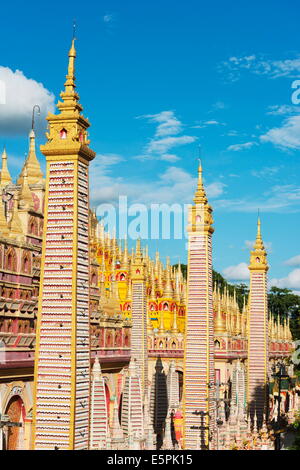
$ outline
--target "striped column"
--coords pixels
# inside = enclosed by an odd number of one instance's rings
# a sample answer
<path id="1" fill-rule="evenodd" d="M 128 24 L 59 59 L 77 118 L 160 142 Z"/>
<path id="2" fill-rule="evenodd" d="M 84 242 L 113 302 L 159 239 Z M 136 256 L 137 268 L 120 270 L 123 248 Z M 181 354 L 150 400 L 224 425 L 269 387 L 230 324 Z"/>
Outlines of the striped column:
<path id="1" fill-rule="evenodd" d="M 76 53 L 73 39 L 69 55 L 69 62 L 64 91 L 60 94 L 61 100 L 57 105 L 59 113 L 55 115 L 50 113 L 47 118 L 48 122 L 47 142 L 40 148 L 47 161 L 45 207 L 45 224 L 42 253 L 38 319 L 36 337 L 33 424 L 33 448 L 38 449 L 89 449 L 90 367 L 89 300 L 89 164 L 96 154 L 88 147 L 87 129 L 90 124 L 81 113 L 82 109 L 75 85 L 75 61 Z"/>
<path id="2" fill-rule="evenodd" d="M 202 170 L 200 166 L 199 170 L 198 187 L 194 199 L 195 205 L 190 208 L 188 232 L 188 267 L 186 328 L 185 337 L 183 407 L 184 415 L 184 449 L 207 449 L 212 446 L 209 442 L 214 426 L 214 411 L 215 407 L 213 399 L 214 367 L 214 351 L 212 270 L 212 209 L 208 204 L 202 182 Z"/>
<path id="3" fill-rule="evenodd" d="M 91 396 L 90 437 L 90 449 L 98 449 L 105 448 L 107 439 L 108 423 L 107 406 L 106 404 L 105 387 L 104 379 L 101 372 L 101 368 L 98 357 L 96 357 L 92 372 Z"/>
<path id="4" fill-rule="evenodd" d="M 143 436 L 144 432 L 143 419 L 143 403 L 142 396 L 141 381 L 137 370 L 136 361 L 132 359 L 129 366 L 128 376 L 126 376 L 123 394 L 121 425 L 125 436 L 128 438 L 131 433 Z"/>
<path id="5" fill-rule="evenodd" d="M 249 268 L 250 272 L 249 316 L 248 319 L 248 357 L 247 380 L 247 400 L 252 422 L 256 412 L 258 428 L 262 427 L 263 421 L 263 414 L 266 410 L 266 400 L 267 396 L 266 389 L 268 374 L 268 310 L 267 287 L 267 274 L 268 268 L 266 254 L 260 232 L 260 221 L 258 221 L 258 231 L 254 249 L 251 253 L 250 264 Z"/>
<path id="6" fill-rule="evenodd" d="M 88 169 L 87 165 L 75 159 L 61 162 L 48 162 L 47 168 L 46 219 L 45 236 L 43 252 L 41 279 L 39 318 L 37 333 L 35 373 L 35 426 L 34 449 L 84 449 L 88 448 L 90 358 L 89 315 L 89 265 L 88 192 Z"/>
<path id="7" fill-rule="evenodd" d="M 131 342 L 131 357 L 136 360 L 137 373 L 141 378 L 142 397 L 144 397 L 148 381 L 148 359 L 147 336 L 147 303 L 145 277 L 145 268 L 140 249 L 140 242 L 138 239 L 135 258 L 132 262 L 131 267 L 132 297 L 132 319 Z"/>

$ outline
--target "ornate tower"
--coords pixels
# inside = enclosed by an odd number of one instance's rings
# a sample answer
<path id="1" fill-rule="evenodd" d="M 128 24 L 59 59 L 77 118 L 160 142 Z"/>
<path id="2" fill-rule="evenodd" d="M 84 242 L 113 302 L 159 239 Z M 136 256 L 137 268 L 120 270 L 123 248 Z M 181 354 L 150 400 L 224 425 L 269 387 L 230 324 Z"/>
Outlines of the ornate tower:
<path id="1" fill-rule="evenodd" d="M 261 236 L 261 223 L 259 218 L 258 220 L 257 235 L 253 250 L 251 251 L 249 268 L 250 272 L 250 286 L 249 303 L 248 326 L 248 358 L 247 381 L 247 400 L 252 421 L 256 412 L 257 417 L 257 423 L 259 428 L 261 427 L 266 404 L 266 389 L 268 369 L 268 311 L 267 288 L 267 274 L 268 268 L 266 251 Z"/>
<path id="2" fill-rule="evenodd" d="M 143 400 L 147 385 L 148 379 L 148 359 L 147 336 L 147 309 L 146 288 L 145 275 L 146 277 L 145 264 L 142 255 L 140 244 L 140 240 L 137 239 L 136 252 L 131 264 L 132 299 L 132 321 L 131 344 L 131 352 L 132 358 L 136 359 L 137 372 L 141 378 L 142 400 Z"/>
<path id="3" fill-rule="evenodd" d="M 213 228 L 212 209 L 208 202 L 202 180 L 202 169 L 199 165 L 198 176 L 198 185 L 194 199 L 194 205 L 190 207 L 188 231 L 188 279 L 187 290 L 188 294 L 187 305 L 184 364 L 184 395 L 183 400 L 184 422 L 184 449 L 196 449 L 200 441 L 200 449 L 207 449 L 209 445 L 209 429 L 213 428 L 214 418 L 214 405 L 212 399 L 214 376 L 213 290 L 212 285 L 212 240 Z"/>
<path id="4" fill-rule="evenodd" d="M 74 65 L 76 54 L 73 40 L 69 55 L 69 63 L 64 90 L 61 94 L 62 101 L 57 104 L 59 115 L 49 114 L 47 118 L 49 125 L 46 144 L 40 147 L 47 160 L 45 208 L 45 227 L 42 254 L 39 307 L 36 341 L 35 361 L 33 447 L 37 449 L 87 449 L 89 445 L 90 350 L 89 337 L 89 180 L 88 166 L 96 154 L 88 147 L 87 129 L 90 124 L 81 114 L 82 110 L 75 88 L 75 69 Z"/>

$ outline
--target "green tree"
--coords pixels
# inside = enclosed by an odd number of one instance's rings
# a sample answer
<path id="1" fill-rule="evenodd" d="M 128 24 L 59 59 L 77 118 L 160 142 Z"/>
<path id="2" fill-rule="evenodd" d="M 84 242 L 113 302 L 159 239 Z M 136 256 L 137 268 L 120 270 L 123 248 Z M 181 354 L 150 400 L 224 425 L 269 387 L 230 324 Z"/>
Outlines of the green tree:
<path id="1" fill-rule="evenodd" d="M 295 340 L 300 339 L 300 296 L 296 295 L 289 289 L 283 289 L 275 287 L 272 287 L 268 295 L 268 301 L 269 311 L 276 316 L 278 315 L 281 322 L 286 318 L 290 318 L 290 326 L 294 341 Z M 214 270 L 213 271 L 213 283 L 216 283 L 222 294 L 226 288 L 232 296 L 235 290 L 237 300 L 240 310 L 243 308 L 244 300 L 247 304 L 249 293 L 249 287 L 245 284 L 229 284 L 221 274 Z M 187 277 L 187 265 L 183 264 L 180 266 L 185 280 Z M 173 265 L 177 267 L 179 265 Z"/>
<path id="2" fill-rule="evenodd" d="M 273 287 L 270 290 L 268 297 L 269 311 L 275 315 L 275 316 L 279 316 L 281 323 L 285 318 L 290 318 L 290 325 L 292 334 L 294 340 L 300 339 L 300 296 L 296 295 L 290 289 Z"/>

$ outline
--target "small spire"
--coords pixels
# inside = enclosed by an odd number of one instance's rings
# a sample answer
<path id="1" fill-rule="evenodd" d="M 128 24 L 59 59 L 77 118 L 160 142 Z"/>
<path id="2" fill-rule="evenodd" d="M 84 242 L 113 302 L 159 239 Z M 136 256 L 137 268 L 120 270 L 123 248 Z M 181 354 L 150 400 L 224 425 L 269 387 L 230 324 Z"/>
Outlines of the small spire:
<path id="1" fill-rule="evenodd" d="M 5 237 L 9 235 L 9 230 L 7 221 L 5 216 L 4 207 L 2 200 L 2 196 L 1 194 L 0 201 L 0 235 Z"/>
<path id="2" fill-rule="evenodd" d="M 101 377 L 101 368 L 99 360 L 97 356 L 95 358 L 94 364 L 92 368 L 92 379 L 95 381 L 100 381 Z"/>
<path id="3" fill-rule="evenodd" d="M 66 92 L 70 92 L 70 91 L 74 92 L 76 87 L 75 84 L 75 63 L 76 55 L 75 42 L 75 38 L 73 37 L 70 50 L 68 55 L 69 59 L 68 68 L 68 72 L 67 77 L 66 75 L 67 80 L 65 84 L 65 90 Z"/>
<path id="4" fill-rule="evenodd" d="M 32 194 L 28 184 L 28 181 L 27 170 L 25 166 L 23 178 L 23 183 L 21 188 L 19 204 L 20 208 L 24 208 L 31 209 L 33 208 L 33 203 Z"/>
<path id="5" fill-rule="evenodd" d="M 254 249 L 257 250 L 264 250 L 264 245 L 262 240 L 261 231 L 261 222 L 260 217 L 258 217 L 257 224 L 257 233 L 256 240 L 254 245 Z"/>
<path id="6" fill-rule="evenodd" d="M 10 236 L 12 237 L 23 238 L 23 232 L 21 222 L 18 213 L 18 206 L 19 198 L 17 192 L 16 192 L 14 196 L 14 201 L 12 217 L 9 225 L 10 231 Z"/>
<path id="7" fill-rule="evenodd" d="M 142 259 L 141 242 L 140 238 L 138 238 L 136 244 L 136 261 L 141 261 Z"/>
<path id="8" fill-rule="evenodd" d="M 122 269 L 127 270 L 128 270 L 129 266 L 128 254 L 128 250 L 127 239 L 125 239 L 124 242 L 124 249 L 122 261 Z"/>
<path id="9" fill-rule="evenodd" d="M 27 171 L 28 181 L 28 185 L 39 183 L 43 178 L 43 173 L 39 162 L 36 155 L 35 142 L 35 133 L 32 128 L 29 134 L 29 150 L 28 155 L 23 166 L 21 173 L 17 181 L 18 184 L 23 184 L 24 175 L 25 167 Z"/>
<path id="10" fill-rule="evenodd" d="M 2 160 L 1 177 L 0 181 L 1 183 L 1 187 L 4 187 L 11 183 L 12 183 L 11 175 L 10 174 L 7 165 L 7 157 L 6 148 L 4 147 L 2 155 Z"/>
<path id="11" fill-rule="evenodd" d="M 199 203 L 203 203 L 205 204 L 208 202 L 203 184 L 202 167 L 202 166 L 201 162 L 199 162 L 198 171 L 198 176 L 197 189 L 195 193 L 194 200 L 195 204 Z"/>
<path id="12" fill-rule="evenodd" d="M 221 306 L 221 302 L 219 298 L 218 299 L 217 314 L 215 322 L 215 332 L 219 334 L 222 333 L 224 333 L 226 329 L 226 324 L 225 326 L 224 321 L 222 315 Z"/>

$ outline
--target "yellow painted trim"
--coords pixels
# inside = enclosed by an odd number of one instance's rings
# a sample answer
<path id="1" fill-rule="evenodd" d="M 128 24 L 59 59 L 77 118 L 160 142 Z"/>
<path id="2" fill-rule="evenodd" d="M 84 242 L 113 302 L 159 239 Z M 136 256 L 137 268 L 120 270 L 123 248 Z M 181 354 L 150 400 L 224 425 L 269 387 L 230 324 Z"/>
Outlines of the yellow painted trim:
<path id="1" fill-rule="evenodd" d="M 47 212 L 49 192 L 49 163 L 47 160 L 46 165 L 46 183 L 44 203 L 44 208 L 45 208 L 43 236 L 42 247 L 42 252 L 40 278 L 39 290 L 38 311 L 37 319 L 35 351 L 34 372 L 33 400 L 33 410 L 32 433 L 31 446 L 34 450 L 35 443 L 36 421 L 36 414 L 37 392 L 38 367 L 38 363 L 40 340 L 41 315 L 42 313 L 43 288 L 44 276 L 45 252 L 46 248 L 47 222 L 48 224 L 48 212 Z"/>

